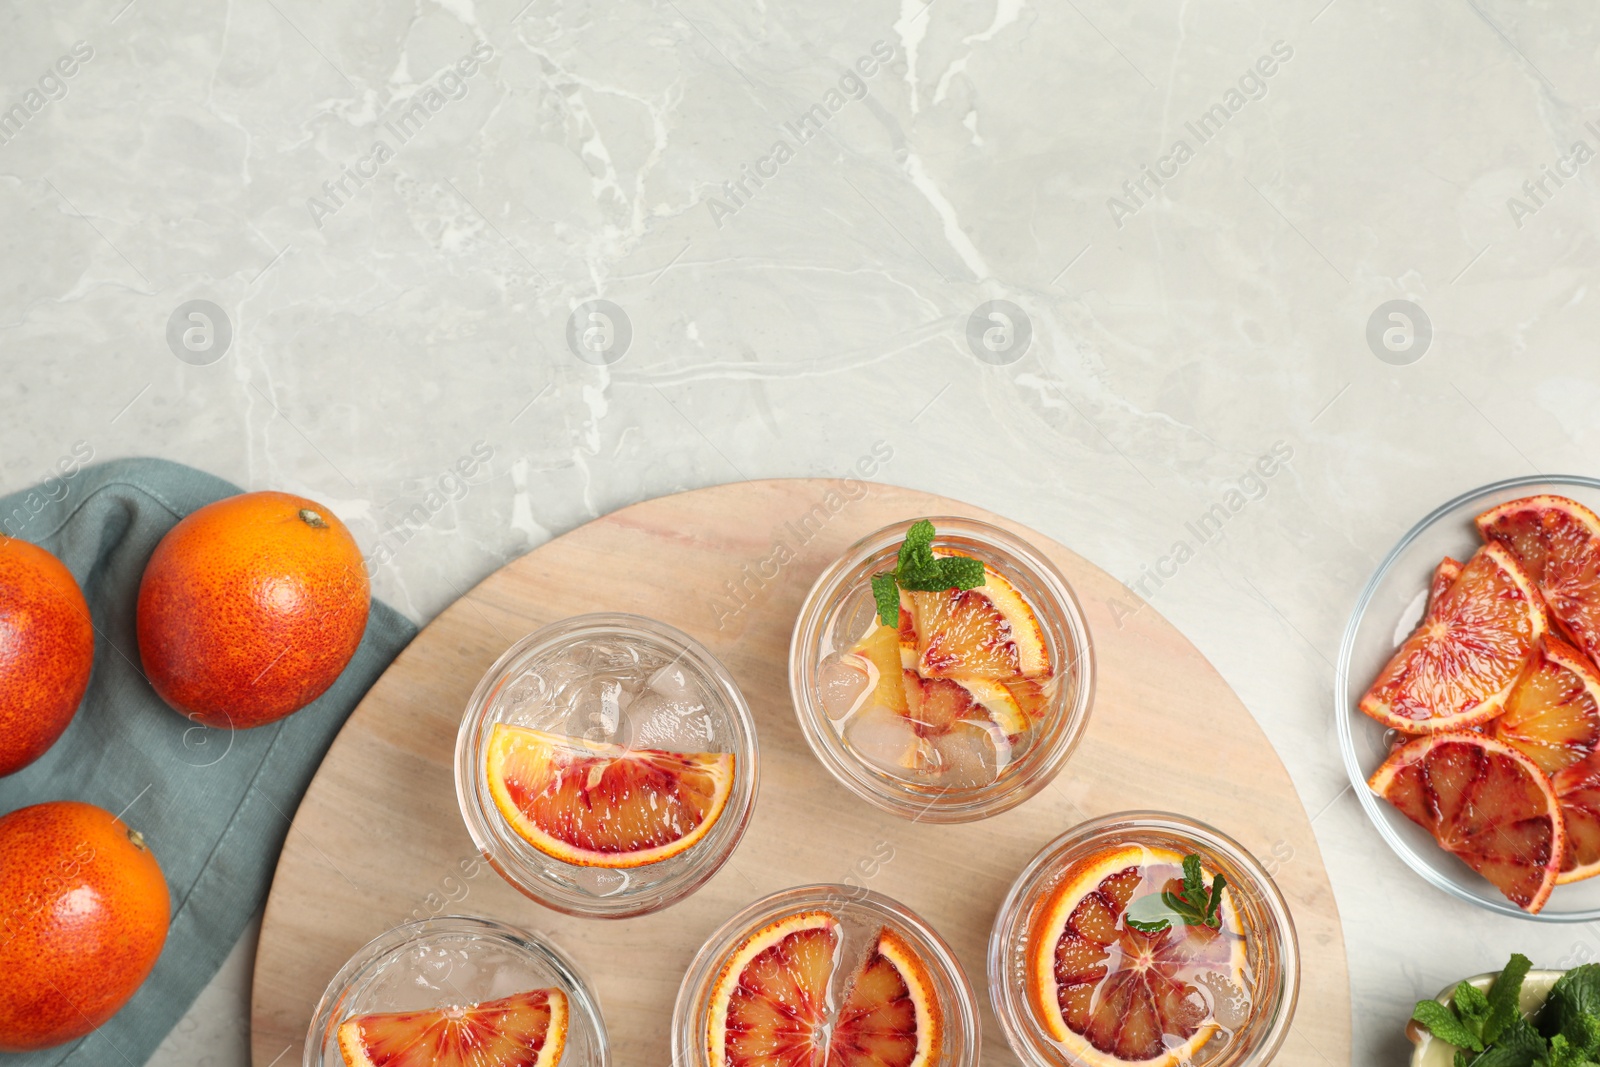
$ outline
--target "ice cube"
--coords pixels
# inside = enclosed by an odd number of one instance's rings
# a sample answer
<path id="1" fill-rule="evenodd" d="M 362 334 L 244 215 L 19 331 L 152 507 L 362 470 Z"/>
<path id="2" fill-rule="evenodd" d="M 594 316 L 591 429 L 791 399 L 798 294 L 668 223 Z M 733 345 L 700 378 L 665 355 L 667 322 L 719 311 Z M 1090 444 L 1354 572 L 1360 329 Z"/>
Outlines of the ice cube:
<path id="1" fill-rule="evenodd" d="M 633 699 L 616 680 L 602 678 L 592 678 L 571 688 L 568 703 L 567 731 L 571 735 L 598 742 L 611 742 L 617 739 L 623 711 Z"/>
<path id="2" fill-rule="evenodd" d="M 668 699 L 652 688 L 639 697 L 629 708 L 628 716 L 633 746 L 684 752 L 704 752 L 714 741 L 714 730 L 711 718 L 701 703 Z"/>
<path id="3" fill-rule="evenodd" d="M 870 669 L 871 663 L 858 655 L 830 656 L 821 663 L 818 670 L 818 684 L 819 698 L 824 711 L 830 720 L 841 722 L 861 707 L 869 693 L 873 680 L 871 671 L 863 668 L 863 663 Z"/>
<path id="4" fill-rule="evenodd" d="M 993 782 L 1010 760 L 1010 742 L 1000 728 L 991 722 L 960 721 L 952 725 L 949 730 L 932 740 L 940 758 L 940 784 L 954 788 L 977 788 Z"/>
<path id="5" fill-rule="evenodd" d="M 908 719 L 883 705 L 869 705 L 851 718 L 844 728 L 844 740 L 861 759 L 888 773 L 903 778 L 928 770 L 937 755 L 923 738 L 919 737 Z"/>
<path id="6" fill-rule="evenodd" d="M 688 701 L 695 701 L 701 698 L 699 687 L 679 660 L 673 660 L 655 671 L 648 680 L 647 687 L 667 700 Z"/>

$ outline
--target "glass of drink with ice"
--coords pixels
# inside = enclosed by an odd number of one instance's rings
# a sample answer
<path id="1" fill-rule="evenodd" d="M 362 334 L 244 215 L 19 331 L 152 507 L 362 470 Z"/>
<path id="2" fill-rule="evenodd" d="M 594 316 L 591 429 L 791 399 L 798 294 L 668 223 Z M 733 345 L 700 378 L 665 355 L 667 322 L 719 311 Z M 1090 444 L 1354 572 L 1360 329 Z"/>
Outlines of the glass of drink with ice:
<path id="1" fill-rule="evenodd" d="M 860 540 L 818 578 L 802 606 L 790 647 L 790 684 L 800 724 L 817 758 L 844 786 L 878 806 L 912 820 L 953 823 L 989 817 L 1019 804 L 1048 784 L 1068 759 L 1087 724 L 1093 689 L 1093 661 L 1087 625 L 1066 580 L 1044 555 L 1008 531 L 980 521 L 950 516 L 895 523 Z"/>
<path id="2" fill-rule="evenodd" d="M 362 1067 L 379 1063 L 395 1067 L 478 1067 L 489 1062 L 537 1067 L 608 1067 L 607 1033 L 595 998 L 570 958 L 543 938 L 492 920 L 462 916 L 443 916 L 399 925 L 365 945 L 337 974 L 324 992 L 309 1029 L 303 1056 L 303 1067 Z"/>
<path id="3" fill-rule="evenodd" d="M 490 864 L 512 885 L 539 903 L 571 914 L 615 918 L 651 912 L 683 898 L 716 873 L 735 848 L 750 818 L 758 782 L 754 723 L 741 691 L 723 665 L 701 644 L 672 626 L 631 614 L 610 613 L 574 617 L 546 627 L 516 643 L 491 667 L 473 694 L 458 734 L 455 773 L 458 798 L 467 829 Z"/>
<path id="4" fill-rule="evenodd" d="M 1299 961 L 1294 925 L 1284 900 L 1264 867 L 1237 842 L 1201 822 L 1166 812 L 1128 812 L 1083 823 L 1049 843 L 1019 875 L 996 917 L 988 948 L 990 998 L 1008 1043 L 1025 1067 L 1119 1067 L 1132 1062 L 1157 1067 L 1257 1067 L 1272 1061 L 1289 1032 L 1298 993 Z"/>

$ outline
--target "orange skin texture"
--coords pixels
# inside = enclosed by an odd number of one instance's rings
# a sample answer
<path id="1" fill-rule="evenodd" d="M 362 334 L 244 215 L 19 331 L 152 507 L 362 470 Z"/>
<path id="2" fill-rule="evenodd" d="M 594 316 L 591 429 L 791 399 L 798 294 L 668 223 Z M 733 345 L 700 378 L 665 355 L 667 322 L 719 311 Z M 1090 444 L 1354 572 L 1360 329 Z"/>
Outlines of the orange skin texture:
<path id="1" fill-rule="evenodd" d="M 0 535 L 0 776 L 12 774 L 39 758 L 66 730 L 86 691 L 93 663 L 95 637 L 86 600 L 71 573 L 53 554 L 26 541 Z"/>
<path id="2" fill-rule="evenodd" d="M 113 815 L 85 802 L 59 801 L 26 807 L 0 818 L 0 975 L 0 1052 L 18 1052 L 49 1048 L 81 1037 L 108 1021 L 135 993 L 153 968 L 166 940 L 170 911 L 168 888 L 153 854 Z"/>
<path id="3" fill-rule="evenodd" d="M 370 585 L 358 544 L 330 510 L 304 498 L 280 492 L 255 492 L 213 502 L 180 521 L 160 542 L 144 570 L 138 598 L 137 635 L 144 672 L 158 694 L 179 713 L 207 727 L 245 729 L 279 720 L 316 699 L 336 680 L 355 652 L 365 628 L 370 604 Z"/>

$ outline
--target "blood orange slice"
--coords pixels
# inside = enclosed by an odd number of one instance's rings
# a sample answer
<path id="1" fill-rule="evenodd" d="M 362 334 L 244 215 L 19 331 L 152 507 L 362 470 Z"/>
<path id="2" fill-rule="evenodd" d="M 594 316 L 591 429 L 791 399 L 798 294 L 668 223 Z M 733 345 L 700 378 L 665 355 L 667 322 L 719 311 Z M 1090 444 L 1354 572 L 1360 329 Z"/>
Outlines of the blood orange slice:
<path id="1" fill-rule="evenodd" d="M 924 678 L 913 671 L 906 671 L 902 677 L 908 707 L 906 713 L 924 737 L 944 733 L 959 721 L 990 720 L 1009 736 L 1019 735 L 1028 729 L 1029 723 L 1017 700 L 1006 686 L 981 678 L 954 679 Z"/>
<path id="2" fill-rule="evenodd" d="M 1531 580 L 1504 546 L 1489 543 L 1473 556 L 1444 596 L 1397 651 L 1359 702 L 1362 712 L 1401 731 L 1415 734 L 1458 729 L 1483 722 L 1498 714 L 1538 641 L 1549 627 L 1544 605 Z"/>
<path id="3" fill-rule="evenodd" d="M 1486 726 L 1486 733 L 1521 750 L 1549 777 L 1584 759 L 1600 745 L 1600 677 L 1584 655 L 1562 640 L 1548 633 L 1534 654 L 1527 668 L 1506 699 L 1504 712 Z"/>
<path id="4" fill-rule="evenodd" d="M 1561 871 L 1565 849 L 1565 830 L 1559 802 L 1551 783 L 1533 760 L 1511 745 L 1470 731 L 1420 737 L 1395 750 L 1369 781 L 1369 787 L 1429 833 L 1446 849 L 1484 877 L 1514 904 L 1531 914 L 1542 909 Z"/>
<path id="5" fill-rule="evenodd" d="M 343 1022 L 337 1031 L 340 1048 L 346 1067 L 555 1067 L 561 1057 L 567 1037 L 568 1007 L 566 995 L 558 989 L 539 989 L 477 1004 L 423 1011 L 362 1015 Z"/>
<path id="6" fill-rule="evenodd" d="M 1429 595 L 1426 612 L 1430 613 L 1442 600 L 1445 594 L 1464 568 L 1462 563 L 1450 557 L 1445 557 L 1437 566 L 1431 578 Z"/>
<path id="7" fill-rule="evenodd" d="M 943 1021 L 932 977 L 912 947 L 896 933 L 886 928 L 880 934 L 877 944 L 854 976 L 845 996 L 828 1048 L 826 1067 L 930 1067 L 938 1061 Z"/>
<path id="8" fill-rule="evenodd" d="M 1248 941 L 1230 889 L 1224 889 L 1220 910 L 1221 930 L 1177 924 L 1157 933 L 1144 933 L 1127 926 L 1124 915 L 1132 899 L 1182 887 L 1182 856 L 1171 850 L 1126 844 L 1091 857 L 1071 867 L 1038 911 L 1029 940 L 1028 983 L 1030 1002 L 1051 1038 L 1065 1046 L 1076 1062 L 1103 1067 L 1173 1067 L 1189 1063 L 1219 1029 L 1200 984 L 1215 975 L 1243 989 Z M 1214 872 L 1205 871 L 1208 885 Z"/>
<path id="9" fill-rule="evenodd" d="M 828 912 L 812 911 L 777 920 L 748 938 L 733 954 L 717 976 L 710 998 L 707 1050 L 711 1067 L 822 1067 L 825 1051 L 828 991 L 840 937 L 840 922 Z"/>
<path id="10" fill-rule="evenodd" d="M 1506 503 L 1479 515 L 1475 521 L 1485 540 L 1505 544 L 1533 579 L 1544 598 L 1555 621 L 1590 658 L 1600 663 L 1600 516 L 1577 502 L 1561 496 L 1540 495 Z"/>
<path id="11" fill-rule="evenodd" d="M 675 856 L 702 840 L 724 811 L 734 784 L 735 756 L 730 753 L 689 754 L 647 749 L 632 749 L 498 723 L 490 736 L 485 773 L 497 808 L 521 838 L 559 861 L 583 866 L 629 869 Z"/>
<path id="12" fill-rule="evenodd" d="M 985 584 L 965 591 L 956 589 L 934 592 L 901 590 L 901 603 L 915 637 L 915 669 L 925 677 L 975 677 L 999 681 L 1046 676 L 1051 669 L 1042 627 L 1032 607 L 1012 585 L 993 568 L 985 564 Z"/>
<path id="13" fill-rule="evenodd" d="M 1567 841 L 1562 871 L 1556 883 L 1565 884 L 1600 875 L 1600 751 L 1557 773 L 1551 781 L 1561 806 Z"/>
<path id="14" fill-rule="evenodd" d="M 845 654 L 859 664 L 861 669 L 867 673 L 872 685 L 865 704 L 878 704 L 900 714 L 907 712 L 907 699 L 902 680 L 902 668 L 899 631 L 875 621 L 872 626 Z"/>

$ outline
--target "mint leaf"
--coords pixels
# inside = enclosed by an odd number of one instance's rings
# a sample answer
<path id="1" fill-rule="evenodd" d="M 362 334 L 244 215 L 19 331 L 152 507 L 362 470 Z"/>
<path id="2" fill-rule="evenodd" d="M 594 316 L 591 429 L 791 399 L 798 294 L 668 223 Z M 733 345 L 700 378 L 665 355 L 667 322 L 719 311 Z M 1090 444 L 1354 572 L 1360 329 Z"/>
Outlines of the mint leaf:
<path id="1" fill-rule="evenodd" d="M 1170 929 L 1170 923 L 1167 919 L 1151 922 L 1146 922 L 1130 918 L 1126 918 L 1125 922 L 1128 927 L 1137 931 L 1148 934 L 1159 933 Z"/>
<path id="2" fill-rule="evenodd" d="M 1469 982 L 1463 981 L 1457 986 L 1452 995 L 1452 1003 L 1458 1013 L 1463 1019 L 1473 1023 L 1475 1029 L 1481 1029 L 1482 1025 L 1489 1015 L 1490 1005 L 1485 993 Z"/>
<path id="3" fill-rule="evenodd" d="M 1438 1039 L 1474 1052 L 1482 1052 L 1484 1047 L 1475 1031 L 1462 1022 L 1451 1008 L 1434 1000 L 1423 1000 L 1416 1004 L 1411 1018 L 1427 1029 Z"/>
<path id="4" fill-rule="evenodd" d="M 871 585 L 879 619 L 884 625 L 899 628 L 900 601 L 897 583 L 894 575 L 890 573 L 873 574 Z"/>
<path id="5" fill-rule="evenodd" d="M 912 524 L 908 529 L 899 551 L 896 570 L 898 578 L 929 568 L 934 562 L 931 545 L 935 532 L 932 522 L 923 518 Z"/>
<path id="6" fill-rule="evenodd" d="M 1531 966 L 1531 961 L 1524 955 L 1513 953 L 1506 966 L 1495 980 L 1486 996 L 1487 1014 L 1481 1031 L 1485 1044 L 1493 1044 L 1513 1021 L 1522 1018 L 1520 1007 L 1520 991 L 1526 975 Z"/>
<path id="7" fill-rule="evenodd" d="M 1540 1031 L 1549 1035 L 1566 1032 L 1576 1018 L 1587 1016 L 1600 1016 L 1600 963 L 1589 963 L 1569 970 L 1554 985 L 1544 1008 L 1539 1015 Z"/>
<path id="8" fill-rule="evenodd" d="M 1535 1067 L 1543 1060 L 1548 1059 L 1548 1047 L 1545 1039 L 1525 1018 L 1519 1016 L 1501 1032 L 1499 1039 L 1471 1061 L 1471 1067 Z"/>
<path id="9" fill-rule="evenodd" d="M 943 574 L 948 583 L 947 588 L 966 590 L 984 585 L 986 581 L 984 565 L 980 560 L 963 556 L 948 556 L 937 559 L 937 567 Z"/>
<path id="10" fill-rule="evenodd" d="M 943 560 L 936 560 L 934 564 L 912 572 L 902 572 L 897 575 L 901 588 L 916 591 L 941 592 L 955 588 L 942 568 L 937 565 Z"/>
<path id="11" fill-rule="evenodd" d="M 1204 907 L 1205 890 L 1200 857 L 1192 853 L 1185 856 L 1183 860 L 1184 882 L 1183 896 L 1197 907 Z"/>
<path id="12" fill-rule="evenodd" d="M 1570 1025 L 1555 1037 L 1564 1041 L 1578 1054 L 1592 1060 L 1600 1050 L 1600 1017 L 1592 1015 L 1575 1016 Z"/>

